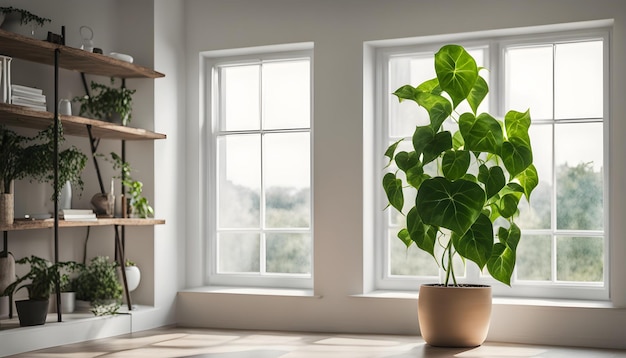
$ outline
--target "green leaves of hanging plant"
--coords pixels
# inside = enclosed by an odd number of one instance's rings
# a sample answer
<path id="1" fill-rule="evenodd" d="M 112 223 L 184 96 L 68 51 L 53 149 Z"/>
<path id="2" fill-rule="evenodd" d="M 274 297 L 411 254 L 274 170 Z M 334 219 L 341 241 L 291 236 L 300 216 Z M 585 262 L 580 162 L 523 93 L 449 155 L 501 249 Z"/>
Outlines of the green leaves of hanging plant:
<path id="1" fill-rule="evenodd" d="M 485 203 L 485 194 L 479 185 L 473 182 L 461 179 L 455 181 L 451 181 L 442 177 L 436 177 L 424 181 L 418 191 L 416 202 L 417 211 L 425 224 L 449 229 L 459 235 L 463 235 L 478 218 Z"/>

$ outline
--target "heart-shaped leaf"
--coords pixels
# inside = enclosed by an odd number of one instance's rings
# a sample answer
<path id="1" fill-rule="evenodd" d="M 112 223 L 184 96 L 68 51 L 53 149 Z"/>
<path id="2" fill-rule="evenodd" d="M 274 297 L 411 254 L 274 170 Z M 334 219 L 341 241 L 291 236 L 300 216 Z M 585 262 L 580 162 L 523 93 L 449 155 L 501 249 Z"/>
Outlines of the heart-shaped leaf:
<path id="1" fill-rule="evenodd" d="M 461 179 L 455 181 L 451 181 L 442 177 L 436 177 L 424 181 L 418 191 L 416 202 L 417 211 L 419 215 L 426 224 L 438 227 L 443 227 L 451 230 L 459 235 L 464 235 L 465 233 L 476 220 L 480 214 L 485 202 L 485 193 L 479 185 L 473 182 Z"/>
<path id="2" fill-rule="evenodd" d="M 402 188 L 402 180 L 397 178 L 394 173 L 387 173 L 383 178 L 383 187 L 390 205 L 400 212 L 402 212 L 403 207 L 404 203 L 404 198 Z"/>
<path id="3" fill-rule="evenodd" d="M 519 179 L 520 184 L 523 188 L 525 196 L 526 196 L 527 200 L 530 200 L 530 196 L 532 192 L 538 185 L 539 181 L 537 172 L 535 166 L 531 163 L 524 171 L 517 175 L 518 181 Z"/>
<path id="4" fill-rule="evenodd" d="M 468 112 L 461 115 L 459 119 L 459 130 L 464 138 L 466 150 L 485 152 L 496 154 L 500 154 L 504 139 L 501 125 L 497 120 L 487 113 L 482 113 L 477 117 Z"/>
<path id="5" fill-rule="evenodd" d="M 494 166 L 490 168 L 483 164 L 479 167 L 479 171 L 478 180 L 484 184 L 485 184 L 485 188 L 487 199 L 491 198 L 496 194 L 505 186 L 506 180 L 503 170 L 499 166 Z"/>
<path id="6" fill-rule="evenodd" d="M 395 161 L 398 168 L 405 172 L 411 168 L 417 165 L 419 162 L 418 158 L 415 152 L 408 152 L 402 151 L 397 153 L 395 157 Z"/>
<path id="7" fill-rule="evenodd" d="M 418 157 L 423 153 L 425 147 L 434 139 L 435 135 L 435 131 L 429 126 L 417 126 L 414 132 L 412 139 L 412 143 L 416 153 Z"/>
<path id="8" fill-rule="evenodd" d="M 505 141 L 502 146 L 501 156 L 503 160 L 505 167 L 509 173 L 512 179 L 531 165 L 533 160 L 532 151 L 531 147 L 525 141 L 515 138 L 509 138 L 509 141 Z"/>
<path id="9" fill-rule="evenodd" d="M 442 123 L 449 117 L 452 112 L 452 106 L 448 100 L 444 97 L 439 95 L 434 94 L 425 92 L 420 92 L 417 98 L 417 102 L 426 109 L 429 114 L 430 122 L 431 127 L 435 132 L 438 131 Z"/>
<path id="10" fill-rule="evenodd" d="M 407 229 L 411 240 L 416 243 L 417 246 L 434 257 L 434 249 L 436 241 L 436 235 L 432 235 L 433 232 L 428 225 L 423 222 L 416 209 L 414 206 L 407 215 Z"/>
<path id="11" fill-rule="evenodd" d="M 530 137 L 528 133 L 531 123 L 530 111 L 523 112 L 519 112 L 512 110 L 507 112 L 505 116 L 505 126 L 508 139 L 509 138 L 516 138 L 523 141 L 530 147 Z"/>
<path id="12" fill-rule="evenodd" d="M 494 244 L 491 256 L 487 264 L 487 269 L 493 278 L 505 284 L 510 286 L 510 280 L 514 269 L 516 258 L 515 251 L 505 244 L 499 243 Z"/>
<path id="13" fill-rule="evenodd" d="M 410 237 L 407 229 L 406 228 L 402 228 L 397 234 L 397 237 L 404 243 L 407 248 L 409 248 L 413 242 Z"/>
<path id="14" fill-rule="evenodd" d="M 435 69 L 440 86 L 450 97 L 453 100 L 454 108 L 468 96 L 474 85 L 478 76 L 478 69 L 475 61 L 463 47 L 456 45 L 445 45 L 435 55 Z"/>
<path id="15" fill-rule="evenodd" d="M 432 161 L 438 157 L 442 153 L 452 148 L 452 139 L 450 131 L 445 131 L 436 133 L 433 139 L 424 147 L 423 152 L 423 163 L 424 165 Z"/>
<path id="16" fill-rule="evenodd" d="M 493 235 L 493 228 L 491 220 L 486 215 L 480 214 L 475 222 L 471 226 L 469 230 L 462 236 L 455 233 L 452 234 L 453 245 L 459 255 L 474 262 L 482 269 L 488 261 L 491 256 L 494 238 Z"/>
<path id="17" fill-rule="evenodd" d="M 489 91 L 488 85 L 484 78 L 479 75 L 467 99 L 468 102 L 473 111 L 474 114 L 476 114 L 479 106 L 486 96 Z"/>
<path id="18" fill-rule="evenodd" d="M 419 91 L 415 88 L 412 86 L 408 85 L 404 85 L 396 90 L 393 94 L 394 95 L 398 98 L 401 103 L 404 100 L 411 100 L 416 101 L 417 95 Z"/>
<path id="19" fill-rule="evenodd" d="M 453 151 L 455 150 L 449 150 L 445 152 L 442 161 L 442 171 L 444 175 L 447 179 L 454 180 L 458 179 L 465 175 L 469 167 L 470 163 L 470 152 L 463 150 Z"/>

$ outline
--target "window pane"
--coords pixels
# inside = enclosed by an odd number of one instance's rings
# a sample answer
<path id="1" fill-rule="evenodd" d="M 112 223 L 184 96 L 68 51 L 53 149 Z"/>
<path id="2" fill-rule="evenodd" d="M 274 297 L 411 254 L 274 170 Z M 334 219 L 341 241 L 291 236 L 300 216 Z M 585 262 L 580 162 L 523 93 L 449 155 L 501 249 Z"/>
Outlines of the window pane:
<path id="1" fill-rule="evenodd" d="M 389 233 L 389 238 L 388 238 L 390 254 L 390 275 L 430 276 L 438 277 L 439 273 L 439 269 L 435 260 L 432 256 L 420 249 L 414 244 L 410 246 L 408 250 L 405 245 L 397 236 L 398 230 L 392 229 Z"/>
<path id="2" fill-rule="evenodd" d="M 523 235 L 517 249 L 517 263 L 516 267 L 518 280 L 551 281 L 551 268 L 552 246 L 551 236 L 547 235 Z"/>
<path id="3" fill-rule="evenodd" d="M 219 228 L 260 228 L 260 192 L 261 170 L 259 150 L 260 146 L 260 135 L 233 135 L 218 138 L 218 195 L 219 201 L 218 222 Z"/>
<path id="4" fill-rule="evenodd" d="M 561 124 L 556 126 L 555 140 L 556 144 L 555 148 L 557 184 L 557 229 L 602 230 L 604 221 L 603 206 L 603 144 L 602 123 L 585 123 L 583 124 Z"/>
<path id="5" fill-rule="evenodd" d="M 260 247 L 260 238 L 258 233 L 222 233 L 218 235 L 218 241 L 219 265 L 218 269 L 220 273 L 229 273 L 260 272 L 260 261 L 259 257 Z"/>
<path id="6" fill-rule="evenodd" d="M 259 65 L 247 65 L 245 66 L 222 67 L 220 72 L 221 76 L 222 94 L 221 98 L 222 104 L 222 120 L 221 127 L 225 130 L 229 130 L 260 129 L 259 82 Z"/>
<path id="7" fill-rule="evenodd" d="M 311 245 L 310 234 L 288 233 L 268 233 L 266 236 L 267 243 L 266 264 L 266 271 L 272 273 L 311 273 Z"/>
<path id="8" fill-rule="evenodd" d="M 271 228 L 310 227 L 310 146 L 309 133 L 282 133 L 278 134 L 266 134 L 264 138 L 264 172 L 266 211 L 266 226 Z"/>
<path id="9" fill-rule="evenodd" d="M 506 50 L 506 64 L 505 107 L 507 111 L 512 109 L 523 112 L 530 108 L 532 119 L 552 119 L 553 77 L 553 47 L 551 46 L 537 47 L 511 48 Z"/>
<path id="10" fill-rule="evenodd" d="M 533 163 L 537 170 L 539 178 L 539 183 L 532 193 L 530 200 L 530 206 L 528 201 L 521 199 L 519 205 L 520 215 L 515 221 L 521 229 L 551 229 L 551 223 L 553 192 L 553 187 L 552 183 L 553 177 L 552 172 L 553 158 L 552 151 L 553 145 L 552 124 L 532 124 L 529 132 L 533 149 Z"/>
<path id="11" fill-rule="evenodd" d="M 603 238 L 599 237 L 559 237 L 557 240 L 557 280 L 562 281 L 595 282 L 603 282 Z"/>
<path id="12" fill-rule="evenodd" d="M 389 132 L 391 137 L 404 137 L 413 135 L 416 125 L 425 125 L 429 123 L 429 119 L 428 114 L 425 109 L 420 107 L 415 103 L 411 101 L 404 101 L 400 103 L 397 97 L 391 94 L 400 87 L 409 84 L 415 87 L 425 81 L 436 77 L 432 58 L 433 54 L 430 53 L 419 56 L 391 58 L 389 64 L 389 87 L 388 91 L 389 99 Z"/>
<path id="13" fill-rule="evenodd" d="M 308 60 L 301 60 L 297 61 L 275 62 L 267 63 L 263 65 L 263 91 L 264 129 L 301 128 L 306 128 L 310 127 L 310 66 Z"/>
<path id="14" fill-rule="evenodd" d="M 570 43 L 556 45 L 555 64 L 555 115 L 556 119 L 579 118 L 603 118 L 603 41 L 591 41 L 589 42 Z"/>

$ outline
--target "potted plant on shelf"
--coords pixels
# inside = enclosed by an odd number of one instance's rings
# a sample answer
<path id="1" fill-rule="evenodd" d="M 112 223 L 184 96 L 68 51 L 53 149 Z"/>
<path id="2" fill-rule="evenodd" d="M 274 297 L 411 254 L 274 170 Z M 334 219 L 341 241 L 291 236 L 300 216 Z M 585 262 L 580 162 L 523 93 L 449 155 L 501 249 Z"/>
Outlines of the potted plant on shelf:
<path id="1" fill-rule="evenodd" d="M 20 33 L 26 35 L 35 36 L 35 31 L 37 27 L 43 27 L 46 22 L 51 22 L 51 19 L 38 16 L 26 10 L 10 6 L 8 7 L 0 7 L 0 27 L 8 31 Z"/>
<path id="2" fill-rule="evenodd" d="M 3 295 L 13 296 L 21 288 L 27 288 L 29 300 L 19 300 L 15 302 L 20 323 L 20 326 L 24 326 L 41 325 L 45 323 L 47 314 L 50 295 L 53 292 L 55 284 L 61 280 L 60 270 L 64 268 L 74 268 L 78 264 L 72 261 L 52 263 L 45 259 L 33 255 L 15 261 L 19 264 L 30 264 L 30 270 L 24 275 L 19 277 L 4 290 Z M 22 284 L 25 280 L 30 280 L 30 283 Z"/>
<path id="3" fill-rule="evenodd" d="M 88 306 L 92 313 L 99 316 L 113 314 L 117 313 L 121 305 L 121 301 L 123 292 L 123 288 L 118 278 L 117 272 L 118 262 L 110 262 L 108 257 L 104 256 L 97 256 L 91 259 L 89 265 L 82 265 L 76 280 L 76 300 L 89 302 Z"/>
<path id="4" fill-rule="evenodd" d="M 19 135 L 15 132 L 0 125 L 0 180 L 1 184 L 0 189 L 0 208 L 3 212 L 0 216 L 0 225 L 12 224 L 14 220 L 14 203 L 13 182 L 23 178 L 28 174 L 26 165 L 27 159 L 24 155 L 24 145 L 28 142 L 29 138 Z"/>
<path id="5" fill-rule="evenodd" d="M 480 75 L 475 61 L 463 47 L 456 45 L 445 45 L 434 56 L 436 77 L 417 86 L 405 85 L 393 92 L 401 101 L 410 99 L 429 112 L 429 125 L 415 127 L 410 151 L 397 151 L 400 140 L 389 147 L 385 153 L 393 167 L 384 175 L 382 183 L 389 205 L 406 217 L 406 226 L 399 231 L 397 236 L 408 247 L 414 244 L 434 257 L 445 272 L 444 284 L 422 285 L 419 292 L 418 309 L 420 329 L 426 342 L 438 346 L 476 346 L 483 343 L 488 331 L 491 308 L 491 286 L 462 285 L 456 280 L 453 262 L 454 256 L 476 263 L 481 270 L 485 268 L 494 279 L 509 285 L 514 268 L 516 249 L 522 232 L 514 222 L 520 200 L 525 197 L 527 201 L 538 182 L 528 130 L 531 122 L 529 111 L 523 112 L 509 111 L 501 121 L 486 113 L 477 113 L 479 105 L 488 93 L 487 83 Z M 459 115 L 457 106 L 465 100 L 472 110 Z M 416 196 L 406 209 L 404 198 L 407 191 Z M 437 258 L 435 249 L 442 246 L 441 257 Z M 482 326 L 476 327 L 469 325 L 475 323 Z M 433 169 L 437 174 L 427 174 Z"/>
<path id="6" fill-rule="evenodd" d="M 79 115 L 121 124 L 125 126 L 132 120 L 132 96 L 137 90 L 131 90 L 125 87 L 114 87 L 114 78 L 111 78 L 111 86 L 91 81 L 90 88 L 97 94 L 74 97 L 72 101 L 80 103 Z"/>
<path id="7" fill-rule="evenodd" d="M 24 149 L 24 156 L 29 159 L 26 162 L 26 173 L 34 180 L 47 183 L 54 184 L 54 164 L 53 160 L 54 146 L 54 128 L 51 126 L 46 129 L 39 132 L 33 140 L 35 144 L 29 146 Z M 63 188 L 72 187 L 68 183 L 76 187 L 82 192 L 84 185 L 81 174 L 86 165 L 88 158 L 82 151 L 75 146 L 70 146 L 67 148 L 59 151 L 58 158 L 58 180 L 56 189 L 52 195 L 51 200 L 57 200 Z M 59 133 L 58 142 L 60 146 L 64 141 L 62 126 L 59 126 Z"/>
<path id="8" fill-rule="evenodd" d="M 121 179 L 122 183 L 126 190 L 128 196 L 127 203 L 123 202 L 122 205 L 124 209 L 125 206 L 127 210 L 123 210 L 123 215 L 124 217 L 128 216 L 138 218 L 148 218 L 154 216 L 154 211 L 149 202 L 142 194 L 143 185 L 142 181 L 134 180 L 131 175 L 132 168 L 128 162 L 124 162 L 120 156 L 114 152 L 110 152 L 110 159 L 106 158 L 107 161 L 112 162 L 113 166 L 113 170 L 121 170 L 122 174 L 121 176 L 116 176 L 115 178 Z"/>

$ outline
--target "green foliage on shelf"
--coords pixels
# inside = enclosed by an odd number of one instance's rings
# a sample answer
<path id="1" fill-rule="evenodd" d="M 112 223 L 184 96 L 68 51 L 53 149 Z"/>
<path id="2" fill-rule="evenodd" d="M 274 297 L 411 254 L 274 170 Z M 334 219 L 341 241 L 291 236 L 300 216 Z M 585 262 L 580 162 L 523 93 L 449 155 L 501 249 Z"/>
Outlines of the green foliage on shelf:
<path id="1" fill-rule="evenodd" d="M 30 264 L 30 270 L 25 274 L 9 285 L 2 294 L 1 296 L 12 295 L 22 288 L 26 288 L 30 299 L 35 300 L 47 300 L 54 289 L 56 282 L 61 283 L 64 275 L 61 271 L 64 269 L 72 271 L 78 268 L 79 264 L 73 261 L 52 263 L 49 261 L 32 255 L 29 257 L 25 257 L 16 261 L 17 264 Z M 32 280 L 27 285 L 22 283 L 27 280 Z"/>
<path id="2" fill-rule="evenodd" d="M 114 87 L 115 78 L 111 78 L 111 86 L 91 81 L 90 87 L 92 91 L 96 91 L 90 95 L 73 97 L 72 101 L 80 103 L 79 115 L 92 118 L 109 121 L 113 121 L 116 114 L 119 115 L 122 125 L 126 126 L 132 120 L 132 96 L 137 90 L 131 90 L 125 87 Z"/>
<path id="3" fill-rule="evenodd" d="M 119 309 L 123 292 L 123 288 L 119 280 L 117 272 L 118 265 L 117 262 L 111 262 L 107 256 L 97 256 L 91 259 L 89 265 L 82 265 L 75 283 L 76 287 L 76 299 L 92 302 L 92 312 L 97 315 L 114 314 Z"/>
<path id="4" fill-rule="evenodd" d="M 7 15 L 14 14 L 18 14 L 20 18 L 20 24 L 23 25 L 29 24 L 31 22 L 35 23 L 41 27 L 47 22 L 51 22 L 51 19 L 38 16 L 26 10 L 12 7 L 13 6 L 7 7 L 0 7 L 0 13 Z"/>

